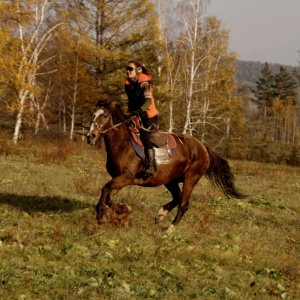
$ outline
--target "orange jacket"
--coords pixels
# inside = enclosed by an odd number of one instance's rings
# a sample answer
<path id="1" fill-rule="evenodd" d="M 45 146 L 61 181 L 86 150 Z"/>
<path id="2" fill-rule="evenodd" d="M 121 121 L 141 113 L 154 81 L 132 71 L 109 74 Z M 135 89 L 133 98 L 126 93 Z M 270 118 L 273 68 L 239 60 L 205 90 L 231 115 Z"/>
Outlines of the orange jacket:
<path id="1" fill-rule="evenodd" d="M 126 78 L 125 85 L 125 89 L 128 99 L 128 111 L 131 112 L 140 108 L 147 113 L 148 118 L 154 117 L 159 114 L 156 108 L 154 98 L 152 92 L 152 84 L 151 86 L 152 76 L 142 73 L 138 75 L 137 80 L 133 81 Z M 141 88 L 141 84 L 144 82 L 148 82 L 150 86 L 149 90 L 145 94 L 145 89 Z M 150 99 L 148 99 L 151 98 L 151 102 Z"/>

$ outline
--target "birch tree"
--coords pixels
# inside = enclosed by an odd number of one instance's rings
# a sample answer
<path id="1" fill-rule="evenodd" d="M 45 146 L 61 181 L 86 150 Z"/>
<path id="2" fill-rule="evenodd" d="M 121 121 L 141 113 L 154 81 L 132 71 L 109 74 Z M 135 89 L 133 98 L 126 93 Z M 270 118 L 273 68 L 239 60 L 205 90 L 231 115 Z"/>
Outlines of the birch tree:
<path id="1" fill-rule="evenodd" d="M 187 133 L 192 134 L 191 121 L 192 102 L 195 92 L 195 86 L 197 83 L 197 74 L 199 71 L 200 66 L 204 56 L 199 55 L 199 49 L 202 38 L 203 31 L 201 27 L 202 20 L 204 17 L 205 5 L 210 1 L 204 0 L 190 0 L 179 4 L 180 12 L 180 22 L 184 29 L 184 30 L 179 39 L 179 46 L 182 50 L 181 53 L 183 58 L 183 62 L 185 70 L 185 79 L 184 77 L 185 85 L 185 100 L 186 106 L 185 119 L 183 129 L 183 134 Z"/>
<path id="2" fill-rule="evenodd" d="M 163 0 L 154 1 L 158 17 L 159 39 L 161 46 L 157 51 L 159 59 L 159 63 L 157 68 L 160 86 L 159 84 L 154 87 L 158 90 L 156 96 L 161 109 L 160 114 L 161 115 L 160 122 L 162 125 L 167 127 L 169 132 L 173 132 L 178 127 L 175 121 L 175 114 L 174 109 L 178 104 L 176 100 L 179 99 L 180 91 L 179 84 L 182 74 L 181 57 L 177 54 L 175 44 L 175 38 L 178 33 L 175 21 L 177 19 L 175 14 L 169 14 L 170 10 L 173 10 L 169 3 Z"/>
<path id="3" fill-rule="evenodd" d="M 197 134 L 204 143 L 208 135 L 217 135 L 219 140 L 230 137 L 231 131 L 231 124 L 234 116 L 242 121 L 242 117 L 238 110 L 242 103 L 237 94 L 237 87 L 234 82 L 235 69 L 234 62 L 236 55 L 228 50 L 228 42 L 229 40 L 228 31 L 222 28 L 221 23 L 216 17 L 208 16 L 204 14 L 206 2 L 198 0 L 193 0 L 181 6 L 181 22 L 184 28 L 178 40 L 178 47 L 182 57 L 184 74 L 182 84 L 182 88 L 185 92 L 184 96 L 186 107 L 185 118 L 183 126 L 183 133 Z"/>
<path id="4" fill-rule="evenodd" d="M 51 81 L 51 77 L 49 78 L 47 89 L 46 87 L 46 92 L 43 98 L 43 102 L 41 104 L 40 101 L 34 101 L 36 112 L 35 130 L 34 133 L 37 136 L 40 130 L 41 123 L 43 123 L 46 129 L 48 130 L 49 128 L 44 112 L 49 101 L 49 95 L 53 86 L 52 82 Z"/>
<path id="5" fill-rule="evenodd" d="M 14 26 L 10 29 L 10 34 L 20 41 L 18 51 L 16 54 L 19 58 L 18 65 L 16 72 L 16 80 L 14 83 L 14 88 L 16 92 L 16 99 L 12 104 L 12 109 L 16 109 L 16 118 L 13 137 L 13 142 L 17 144 L 24 115 L 29 108 L 37 107 L 34 97 L 38 94 L 39 88 L 36 83 L 36 76 L 38 75 L 39 69 L 49 61 L 52 57 L 45 57 L 41 58 L 43 51 L 45 47 L 51 39 L 54 31 L 63 23 L 54 21 L 48 24 L 51 18 L 51 12 L 54 2 L 47 0 L 42 1 L 30 0 L 25 1 L 18 0 L 10 2 L 14 10 L 14 16 L 10 16 L 13 21 Z"/>

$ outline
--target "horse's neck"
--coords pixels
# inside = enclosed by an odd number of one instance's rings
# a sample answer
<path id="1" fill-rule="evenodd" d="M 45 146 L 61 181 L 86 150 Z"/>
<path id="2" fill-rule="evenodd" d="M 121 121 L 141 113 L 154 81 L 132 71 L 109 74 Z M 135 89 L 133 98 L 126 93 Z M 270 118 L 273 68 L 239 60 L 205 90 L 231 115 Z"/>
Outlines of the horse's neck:
<path id="1" fill-rule="evenodd" d="M 130 142 L 130 136 L 129 131 L 126 125 L 124 124 L 119 127 L 115 129 L 111 129 L 111 130 L 104 138 L 107 155 L 108 153 L 110 157 L 114 157 L 117 159 L 122 153 L 122 149 L 124 149 L 124 145 Z"/>

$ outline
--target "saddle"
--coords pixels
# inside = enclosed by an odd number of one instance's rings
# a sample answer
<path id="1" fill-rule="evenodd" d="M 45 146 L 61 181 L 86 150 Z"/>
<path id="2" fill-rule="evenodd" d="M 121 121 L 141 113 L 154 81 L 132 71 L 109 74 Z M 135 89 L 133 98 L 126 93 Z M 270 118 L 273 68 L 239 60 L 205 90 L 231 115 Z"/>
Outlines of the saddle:
<path id="1" fill-rule="evenodd" d="M 155 153 L 155 158 L 157 163 L 160 164 L 169 163 L 171 157 L 175 156 L 177 151 L 177 144 L 175 139 L 173 135 L 165 132 L 162 132 L 157 129 L 151 133 L 150 140 L 154 147 Z M 139 127 L 135 124 L 128 126 L 131 134 L 131 142 L 134 149 L 136 153 L 141 159 L 145 159 L 144 147 L 142 142 L 140 138 Z"/>

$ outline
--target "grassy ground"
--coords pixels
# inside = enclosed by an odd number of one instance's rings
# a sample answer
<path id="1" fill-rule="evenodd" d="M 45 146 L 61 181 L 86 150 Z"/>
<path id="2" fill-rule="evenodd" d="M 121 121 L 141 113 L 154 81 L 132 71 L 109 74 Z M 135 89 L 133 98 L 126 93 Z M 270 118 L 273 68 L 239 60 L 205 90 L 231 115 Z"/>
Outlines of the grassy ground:
<path id="1" fill-rule="evenodd" d="M 164 187 L 153 188 L 127 187 L 114 198 L 115 202 L 128 203 L 134 209 L 131 215 L 117 218 L 112 215 L 109 223 L 100 226 L 96 224 L 94 208 L 102 186 L 109 178 L 105 170 L 105 156 L 103 152 L 79 143 L 71 146 L 61 145 L 40 148 L 33 146 L 26 152 L 21 146 L 13 153 L 8 146 L 2 148 L 0 161 L 0 299 L 195 299 L 300 299 L 300 252 L 299 219 L 300 169 L 286 166 L 236 161 L 229 161 L 237 179 L 236 183 L 240 190 L 250 195 L 245 201 L 227 199 L 204 179 L 199 182 L 192 196 L 190 208 L 174 233 L 168 237 L 163 233 L 174 217 L 174 211 L 159 225 L 154 225 L 154 217 L 159 207 L 170 200 L 170 195 Z"/>

